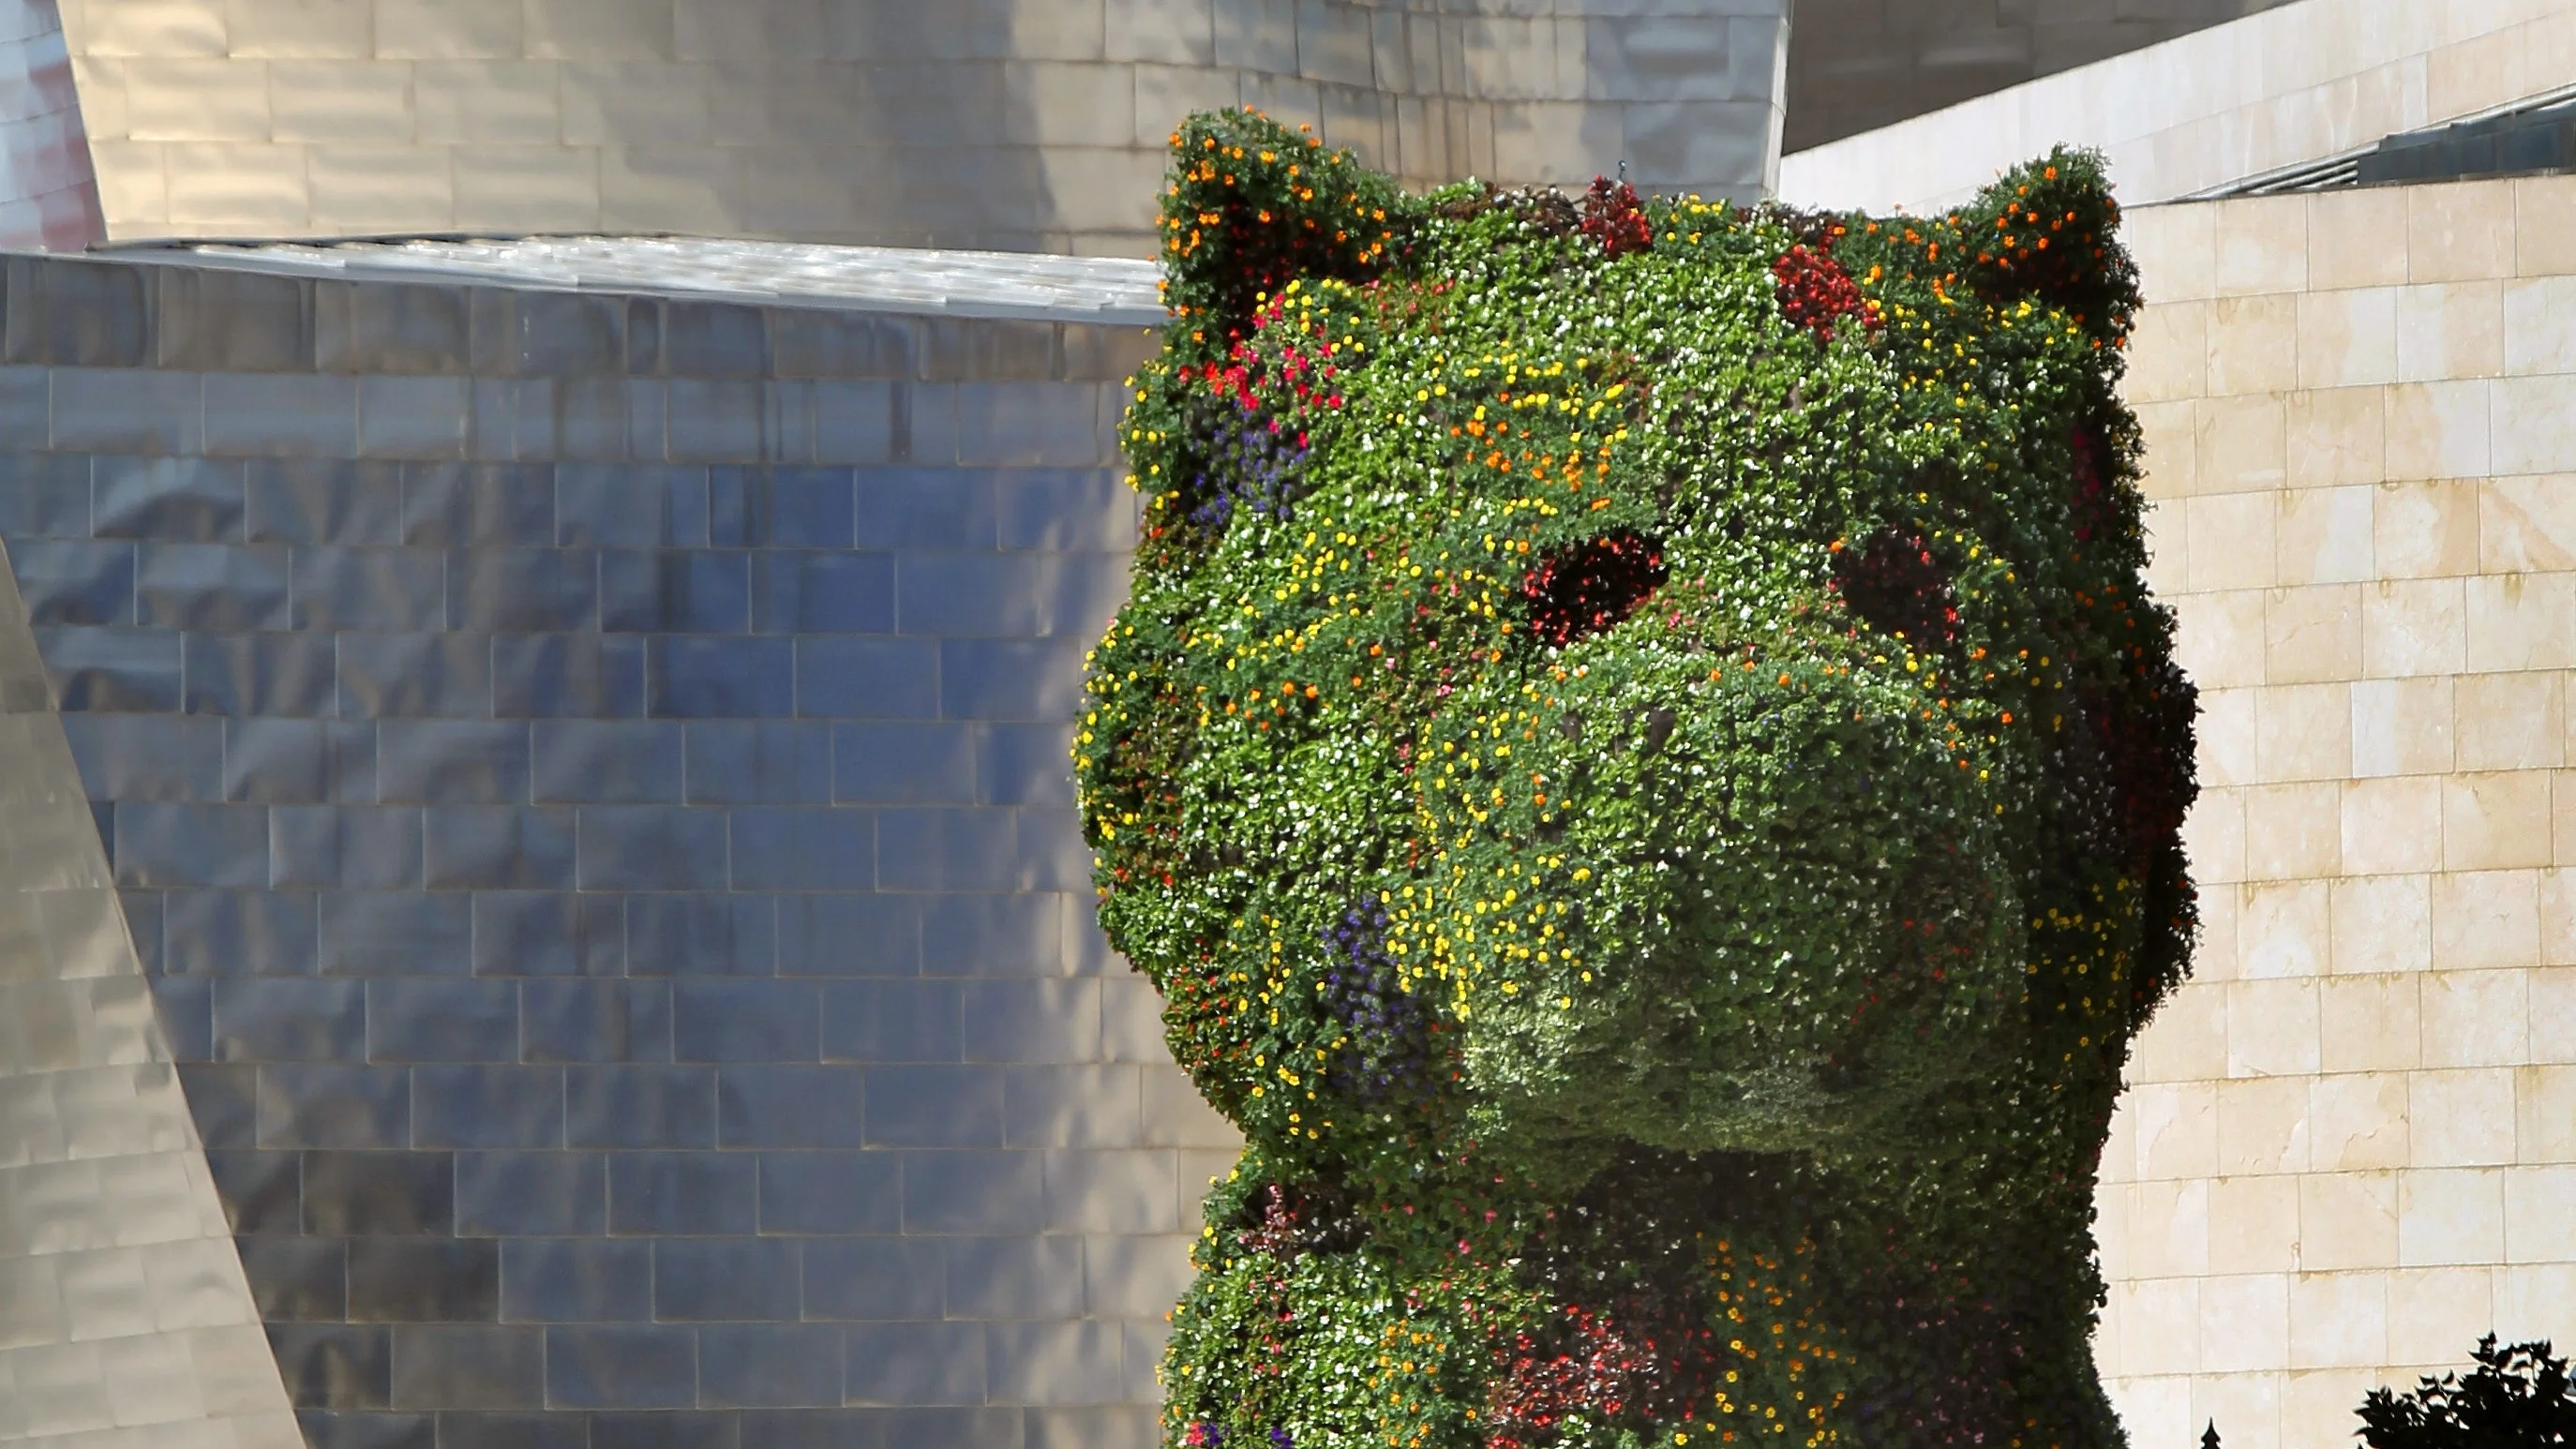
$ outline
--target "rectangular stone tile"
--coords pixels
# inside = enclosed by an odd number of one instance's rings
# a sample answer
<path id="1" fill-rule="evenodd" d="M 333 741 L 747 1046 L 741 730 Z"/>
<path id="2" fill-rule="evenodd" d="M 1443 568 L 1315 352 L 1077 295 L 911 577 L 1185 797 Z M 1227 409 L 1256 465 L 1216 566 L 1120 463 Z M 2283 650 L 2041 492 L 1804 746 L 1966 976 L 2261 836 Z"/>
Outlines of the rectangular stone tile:
<path id="1" fill-rule="evenodd" d="M 703 804 L 736 804 L 813 802 L 830 796 L 834 736 L 821 724 L 781 721 L 708 721 L 688 724 L 685 736 L 685 768 L 669 771 L 669 783 L 676 787 L 684 774 L 689 802 Z"/>
<path id="2" fill-rule="evenodd" d="M 557 502 L 564 473 L 541 464 L 519 464 L 422 462 L 402 465 L 402 542 L 415 545 L 512 545 L 530 550 L 582 540 L 557 538 Z"/>
<path id="3" fill-rule="evenodd" d="M 490 716 L 494 705 L 493 663 L 498 645 L 493 639 L 472 634 L 407 633 L 336 635 L 336 657 L 339 669 L 339 714 L 365 717 Z"/>
<path id="4" fill-rule="evenodd" d="M 557 1326 L 546 1329 L 546 1403 L 571 1408 L 682 1408 L 696 1403 L 696 1347 L 694 1330 L 679 1326 Z"/>
<path id="5" fill-rule="evenodd" d="M 554 503 L 560 520 L 555 541 L 561 544 L 612 547 L 706 547 L 711 541 L 710 468 L 696 464 L 630 463 L 563 463 L 555 469 Z"/>
<path id="6" fill-rule="evenodd" d="M 224 632 L 285 628 L 289 625 L 287 553 L 282 547 L 153 542 L 137 548 L 134 597 L 139 622 L 147 625 Z"/>
<path id="7" fill-rule="evenodd" d="M 750 1154 L 643 1152 L 613 1154 L 610 1161 L 609 1222 L 612 1234 L 748 1234 L 756 1225 L 756 1155 Z"/>
<path id="8" fill-rule="evenodd" d="M 794 1239 L 770 1238 L 665 1239 L 654 1243 L 654 1302 L 656 1318 L 666 1322 L 768 1320 L 794 1320 L 801 1296 L 801 1247 Z"/>
<path id="9" fill-rule="evenodd" d="M 310 892 L 194 890 L 170 892 L 164 899 L 165 969 L 175 974 L 208 975 L 249 974 L 311 974 L 316 967 L 316 899 Z"/>
<path id="10" fill-rule="evenodd" d="M 897 1155 L 883 1152 L 793 1151 L 763 1154 L 759 1173 L 761 1232 L 768 1234 L 810 1234 L 893 1233 L 901 1226 L 900 1170 Z M 819 1260 L 816 1256 L 838 1245 L 837 1237 L 809 1241 L 805 1250 L 805 1313 L 807 1317 L 907 1316 L 896 1312 L 851 1313 L 818 1307 L 817 1292 L 846 1293 L 860 1291 L 845 1278 L 854 1271 L 842 1257 Z"/>
<path id="11" fill-rule="evenodd" d="M 314 355 L 321 371 L 374 374 L 451 374 L 464 372 L 470 357 L 470 310 L 465 289 L 446 285 L 370 283 L 323 287 L 316 297 Z M 415 104 L 424 74 L 452 75 L 453 68 L 412 66 Z"/>
<path id="12" fill-rule="evenodd" d="M 81 453 L 19 453 L 0 460 L 0 531 L 13 540 L 28 538 L 83 539 L 91 534 L 90 459 Z"/>
<path id="13" fill-rule="evenodd" d="M 91 540 L 24 538 L 10 546 L 10 565 L 18 576 L 18 593 L 26 602 L 26 616 L 35 623 L 138 623 L 134 615 L 134 547 L 129 543 L 95 543 Z"/>
<path id="14" fill-rule="evenodd" d="M 752 626 L 753 556 L 742 552 L 653 552 L 607 551 L 598 560 L 599 626 L 610 631 L 669 633 L 740 633 Z"/>
<path id="15" fill-rule="evenodd" d="M 898 1406 L 982 1404 L 986 1390 L 986 1348 L 983 1325 L 969 1322 L 856 1323 L 845 1330 L 847 1350 L 845 1390 L 850 1403 Z"/>
<path id="16" fill-rule="evenodd" d="M 842 1403 L 844 1346 L 840 1329 L 826 1325 L 779 1323 L 710 1325 L 700 1331 L 702 1401 L 712 1405 L 765 1407 L 804 1406 L 838 1406 Z"/>
<path id="17" fill-rule="evenodd" d="M 509 1321 L 593 1323 L 648 1320 L 651 1312 L 651 1246 L 650 1242 L 585 1239 L 516 1238 L 502 1241 L 502 1318 Z"/>
<path id="18" fill-rule="evenodd" d="M 761 633 L 834 634 L 868 634 L 894 631 L 897 621 L 898 563 L 887 555 L 824 553 L 764 553 L 752 558 L 752 628 Z"/>
<path id="19" fill-rule="evenodd" d="M 986 808 L 949 809 L 891 808 L 878 812 L 879 887 L 886 889 L 940 891 L 1009 891 L 1020 885 L 1015 863 L 1015 823 L 1011 812 Z"/>
<path id="20" fill-rule="evenodd" d="M 450 552 L 447 571 L 448 627 L 494 633 L 564 632 L 596 627 L 600 620 L 600 571 L 597 559 L 586 550 L 477 548 Z"/>
<path id="21" fill-rule="evenodd" d="M 945 1258 L 938 1239 L 889 1236 L 833 1238 L 805 1244 L 803 1294 L 806 1314 L 811 1318 L 854 1320 L 935 1320 L 944 1315 Z"/>
<path id="22" fill-rule="evenodd" d="M 962 1061 L 962 990 L 956 982 L 883 980 L 834 982 L 823 987 L 822 1047 L 825 1058 L 868 1063 L 954 1063 Z"/>
<path id="23" fill-rule="evenodd" d="M 564 889 L 572 886 L 575 872 L 575 815 L 568 807 L 438 806 L 424 811 L 425 879 L 430 889 Z"/>
<path id="24" fill-rule="evenodd" d="M 712 1068 L 695 1066 L 602 1065 L 573 1067 L 566 1072 L 567 1142 L 576 1147 L 631 1148 L 702 1148 L 716 1144 L 716 1073 Z"/>
<path id="25" fill-rule="evenodd" d="M 246 476 L 242 464 L 201 458 L 110 455 L 92 460 L 93 522 L 98 536 L 181 540 L 232 541 L 241 535 Z M 137 406 L 148 411 L 154 405 L 148 398 Z"/>
<path id="26" fill-rule="evenodd" d="M 352 1322 L 449 1323 L 489 1322 L 498 1317 L 500 1282 L 499 1243 L 492 1239 L 357 1238 L 346 1242 L 348 1317 Z M 411 1366 L 416 1396 L 439 1370 L 431 1365 Z M 434 1342 L 421 1346 L 432 1360 L 451 1357 Z M 522 1341 L 522 1350 L 535 1346 Z"/>
<path id="27" fill-rule="evenodd" d="M 814 1062 L 819 1060 L 819 1020 L 815 986 L 807 981 L 682 979 L 672 983 L 676 1059 L 717 1063 Z"/>
<path id="28" fill-rule="evenodd" d="M 978 688 L 951 696 L 944 693 L 943 655 L 953 647 L 934 640 L 885 637 L 799 638 L 792 647 L 795 714 L 810 718 L 891 718 L 968 717 L 972 702 L 1005 689 L 998 673 L 990 680 L 977 679 Z"/>
<path id="29" fill-rule="evenodd" d="M 669 992 L 666 982 L 526 981 L 521 984 L 521 1060 L 536 1062 L 650 1062 L 668 1059 L 670 1048 Z M 582 897 L 533 895 L 516 898 L 534 903 L 578 932 L 582 916 L 605 917 L 604 925 L 622 933 L 622 923 L 614 909 L 593 911 Z M 488 899 L 514 899 L 505 893 Z"/>
<path id="30" fill-rule="evenodd" d="M 361 982 L 246 978 L 213 982 L 213 1056 L 220 1061 L 355 1061 L 364 1055 L 366 1037 L 364 987 Z"/>
<path id="31" fill-rule="evenodd" d="M 788 639 L 655 638 L 648 644 L 649 682 L 648 713 L 663 718 L 785 717 L 794 712 L 797 686 L 796 648 Z"/>
<path id="32" fill-rule="evenodd" d="M 205 886 L 254 887 L 267 884 L 268 812 L 256 806 L 137 803 L 115 806 L 117 829 L 115 851 L 119 883 L 136 887 Z"/>
<path id="33" fill-rule="evenodd" d="M 640 717 L 645 711 L 647 641 L 640 638 L 587 635 L 500 636 L 489 640 L 490 712 L 505 718 L 552 717 Z"/>
<path id="34" fill-rule="evenodd" d="M 408 1074 L 402 1068 L 288 1063 L 261 1065 L 258 1078 L 258 1137 L 262 1146 L 289 1148 L 390 1149 L 406 1146 L 409 1140 Z M 308 1168 L 308 1220 L 312 1219 L 311 1205 L 325 1197 Z"/>
<path id="35" fill-rule="evenodd" d="M 33 633 L 62 709 L 174 713 L 179 707 L 182 677 L 182 637 L 167 632 L 82 626 L 38 626 Z"/>
<path id="36" fill-rule="evenodd" d="M 719 1070 L 717 1094 L 718 1142 L 725 1148 L 857 1148 L 865 1141 L 862 1073 L 847 1067 L 731 1064 Z"/>
<path id="37" fill-rule="evenodd" d="M 290 564 L 292 603 L 288 627 L 326 631 L 352 630 L 393 632 L 439 628 L 447 611 L 444 559 L 430 551 L 324 547 L 295 549 Z"/>
<path id="38" fill-rule="evenodd" d="M 380 1408 L 389 1403 L 391 1391 L 390 1331 L 381 1326 L 307 1324 L 269 1326 L 269 1337 L 290 1397 L 299 1408 Z"/>
<path id="39" fill-rule="evenodd" d="M 582 889 L 677 890 L 724 882 L 727 872 L 727 817 L 720 811 L 656 806 L 585 806 L 578 811 L 577 881 Z"/>
<path id="40" fill-rule="evenodd" d="M 865 1140 L 871 1147 L 1000 1147 L 1005 1140 L 1003 1080 L 999 1072 L 973 1066 L 871 1066 L 864 1073 L 867 1082 Z"/>
<path id="41" fill-rule="evenodd" d="M 395 976 L 463 976 L 470 970 L 471 902 L 461 894 L 339 890 L 319 894 L 319 962 L 324 973 Z"/>
<path id="42" fill-rule="evenodd" d="M 876 884 L 879 872 L 876 822 L 868 812 L 850 809 L 748 807 L 731 811 L 731 883 L 736 889 L 796 891 L 869 889 Z"/>
<path id="43" fill-rule="evenodd" d="M 684 732 L 678 724 L 634 721 L 553 720 L 536 722 L 533 735 L 533 791 L 539 801 L 646 803 L 677 801 L 682 786 Z"/>
<path id="44" fill-rule="evenodd" d="M 347 1244 L 341 1241 L 297 1238 L 247 1238 L 240 1243 L 242 1264 L 262 1317 L 270 1321 L 345 1321 L 347 1317 Z"/>
<path id="45" fill-rule="evenodd" d="M 224 730 L 219 721 L 144 715 L 75 715 L 63 716 L 63 730 L 86 790 L 95 797 L 113 800 L 178 802 L 222 798 Z"/>
<path id="46" fill-rule="evenodd" d="M 628 896 L 629 971 L 636 976 L 717 976 L 762 977 L 775 974 L 778 956 L 778 911 L 772 898 L 755 894 L 678 892 L 638 893 Z"/>
<path id="47" fill-rule="evenodd" d="M 397 466 L 340 460 L 255 459 L 246 464 L 246 538 L 252 542 L 391 546 L 401 541 L 402 480 Z"/>
<path id="48" fill-rule="evenodd" d="M 342 459 L 359 455 L 358 385 L 352 378 L 275 373 L 208 372 L 204 380 L 204 450 L 212 455 L 249 458 Z"/>

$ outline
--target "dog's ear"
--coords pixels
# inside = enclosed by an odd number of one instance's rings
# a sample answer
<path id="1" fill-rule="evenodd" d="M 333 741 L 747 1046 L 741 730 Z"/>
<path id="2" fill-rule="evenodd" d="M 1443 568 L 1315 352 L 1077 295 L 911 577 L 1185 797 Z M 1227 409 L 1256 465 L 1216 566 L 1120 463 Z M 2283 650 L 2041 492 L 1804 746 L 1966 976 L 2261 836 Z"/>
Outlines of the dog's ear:
<path id="1" fill-rule="evenodd" d="M 1300 276 L 1363 281 L 1383 271 L 1397 253 L 1408 205 L 1393 180 L 1358 163 L 1347 150 L 1329 150 L 1305 127 L 1291 129 L 1248 107 L 1193 114 L 1173 133 L 1160 222 L 1165 301 L 1182 333 L 1198 346 L 1222 355 L 1230 336 L 1249 331 L 1254 311 Z"/>
<path id="2" fill-rule="evenodd" d="M 1962 271 L 1979 294 L 1996 303 L 2027 298 L 2064 311 L 2097 340 L 2113 344 L 2127 333 L 2140 301 L 2135 268 L 2118 238 L 2119 208 L 2112 195 L 2103 158 L 2097 152 L 2062 148 L 2016 168 L 1980 193 L 1976 201 L 1957 216 L 1963 243 Z"/>

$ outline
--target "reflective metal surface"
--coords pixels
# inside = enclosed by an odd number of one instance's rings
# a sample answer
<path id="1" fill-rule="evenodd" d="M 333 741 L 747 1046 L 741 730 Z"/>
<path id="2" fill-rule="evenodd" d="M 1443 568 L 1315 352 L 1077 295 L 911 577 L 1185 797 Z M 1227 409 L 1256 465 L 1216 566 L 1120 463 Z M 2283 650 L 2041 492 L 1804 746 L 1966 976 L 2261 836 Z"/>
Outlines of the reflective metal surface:
<path id="1" fill-rule="evenodd" d="M 54 714 L 19 591 L 0 577 L 0 1443 L 52 1446 L 289 1446 L 298 1440 L 154 1007 L 61 723 Z"/>
<path id="2" fill-rule="evenodd" d="M 1639 185 L 1751 199 L 1772 182 L 1779 150 L 1787 0 L 942 0 L 68 0 L 65 13 L 113 238 L 648 233 L 1148 256 L 1167 133 L 1190 110 L 1255 104 L 1418 184 L 1466 177 L 1580 185 L 1624 161 Z"/>
<path id="3" fill-rule="evenodd" d="M 1231 1163 L 1233 1139 L 1165 1058 L 1153 994 L 1100 940 L 1066 775 L 1082 657 L 1122 593 L 1135 513 L 1111 441 L 1125 377 L 1151 337 L 1080 322 L 945 319 L 484 286 L 333 281 L 119 259 L 9 261 L 0 423 L 0 523 L 114 872 L 288 1388 L 314 1445 L 1150 1444 L 1154 1361 L 1207 1178 Z"/>

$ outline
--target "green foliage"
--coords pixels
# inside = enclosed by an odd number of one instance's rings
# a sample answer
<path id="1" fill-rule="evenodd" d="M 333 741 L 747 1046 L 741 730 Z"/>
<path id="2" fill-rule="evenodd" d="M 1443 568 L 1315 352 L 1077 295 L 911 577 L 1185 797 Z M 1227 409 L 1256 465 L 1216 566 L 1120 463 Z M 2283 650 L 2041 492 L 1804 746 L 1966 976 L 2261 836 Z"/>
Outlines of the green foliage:
<path id="1" fill-rule="evenodd" d="M 2422 1378 L 2414 1391 L 2404 1395 L 2373 1389 L 2358 1412 L 2363 1424 L 2360 1436 L 2369 1449 L 2561 1449 L 2576 1444 L 2576 1396 L 2571 1396 L 2568 1363 L 2545 1340 L 2501 1348 L 2490 1333 L 2472 1351 L 2477 1367 L 2464 1379 L 2455 1374 Z"/>
<path id="2" fill-rule="evenodd" d="M 2171 618 L 2142 588 L 2135 427 L 2113 391 L 2136 292 L 2097 159 L 2060 151 L 1939 220 L 1813 216 L 1595 189 L 1583 200 L 1464 186 L 1414 198 L 1250 112 L 1224 112 L 1179 130 L 1165 218 L 1173 317 L 1163 354 L 1138 374 L 1122 439 L 1147 506 L 1132 598 L 1094 654 L 1075 758 L 1106 931 L 1163 992 L 1173 1053 L 1250 1146 L 1215 1194 L 1165 1366 L 1169 1442 L 1253 1446 L 2084 1445 L 2117 1441 L 2085 1348 L 2100 1288 L 2089 1254 L 2090 1189 L 2128 1041 L 2184 967 L 2194 916 L 2177 833 L 2190 797 L 2192 691 L 2170 662 Z"/>

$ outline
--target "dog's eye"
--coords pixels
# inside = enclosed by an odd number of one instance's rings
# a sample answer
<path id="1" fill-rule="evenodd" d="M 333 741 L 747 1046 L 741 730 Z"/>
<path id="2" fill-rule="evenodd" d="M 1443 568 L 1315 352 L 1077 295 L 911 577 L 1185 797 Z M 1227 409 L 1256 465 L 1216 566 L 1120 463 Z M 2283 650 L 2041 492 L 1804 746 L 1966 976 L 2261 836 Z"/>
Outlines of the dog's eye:
<path id="1" fill-rule="evenodd" d="M 1660 542 L 1631 532 L 1618 532 L 1547 552 L 1525 572 L 1520 589 L 1527 605 L 1531 630 L 1540 641 L 1559 647 L 1613 628 L 1666 581 L 1668 574 Z"/>
<path id="2" fill-rule="evenodd" d="M 1948 573 L 1920 535 L 1889 527 L 1876 534 L 1862 548 L 1842 550 L 1834 556 L 1832 587 L 1841 594 L 1852 614 L 1876 630 L 1900 636 L 1919 650 L 1946 649 L 1957 638 L 1959 621 Z"/>

